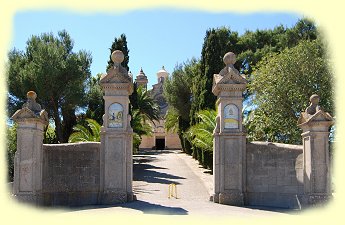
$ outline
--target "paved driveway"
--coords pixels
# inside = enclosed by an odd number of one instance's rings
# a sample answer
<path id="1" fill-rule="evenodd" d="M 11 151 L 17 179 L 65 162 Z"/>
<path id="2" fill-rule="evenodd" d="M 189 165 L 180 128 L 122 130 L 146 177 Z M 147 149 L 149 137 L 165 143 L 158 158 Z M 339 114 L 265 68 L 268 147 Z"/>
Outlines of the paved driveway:
<path id="1" fill-rule="evenodd" d="M 158 151 L 147 151 L 133 157 L 134 163 L 134 168 L 133 189 L 138 201 L 111 206 L 101 207 L 89 207 L 77 210 L 72 213 L 117 213 L 115 212 L 125 213 L 171 215 L 192 215 L 212 217 L 228 216 L 235 217 L 263 217 L 281 215 L 281 213 L 272 211 L 230 206 L 218 204 L 208 201 L 212 190 L 212 176 L 208 171 L 204 169 L 190 156 L 185 154 L 178 150 L 168 150 Z M 168 198 L 168 188 L 171 183 L 176 184 L 177 192 L 177 198 Z"/>

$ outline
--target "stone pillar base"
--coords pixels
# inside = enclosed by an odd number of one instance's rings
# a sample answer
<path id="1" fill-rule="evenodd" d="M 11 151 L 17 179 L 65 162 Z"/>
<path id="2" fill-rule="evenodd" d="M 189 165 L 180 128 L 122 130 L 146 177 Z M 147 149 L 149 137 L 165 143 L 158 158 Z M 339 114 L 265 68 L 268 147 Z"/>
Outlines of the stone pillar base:
<path id="1" fill-rule="evenodd" d="M 216 193 L 210 196 L 210 201 L 212 201 L 216 203 L 219 203 L 219 193 Z"/>
<path id="2" fill-rule="evenodd" d="M 243 193 L 234 191 L 231 191 L 227 192 L 219 193 L 218 198 L 216 194 L 214 197 L 214 202 L 217 202 L 221 204 L 236 206 L 244 206 L 244 198 Z"/>
<path id="3" fill-rule="evenodd" d="M 101 198 L 100 204 L 107 205 L 111 205 L 117 203 L 123 203 L 132 201 L 136 200 L 136 196 L 131 192 L 130 193 L 115 191 L 106 191 L 102 193 Z"/>
<path id="4" fill-rule="evenodd" d="M 43 204 L 44 200 L 43 201 L 43 196 L 42 194 L 26 193 L 20 193 L 16 194 L 11 195 L 17 200 L 20 202 L 27 203 L 33 205 L 39 206 Z"/>
<path id="5" fill-rule="evenodd" d="M 301 199 L 302 199 L 302 203 L 301 201 L 302 206 L 306 207 L 311 206 L 321 206 L 326 204 L 331 200 L 333 196 L 328 194 L 311 194 L 307 195 L 303 195 Z"/>

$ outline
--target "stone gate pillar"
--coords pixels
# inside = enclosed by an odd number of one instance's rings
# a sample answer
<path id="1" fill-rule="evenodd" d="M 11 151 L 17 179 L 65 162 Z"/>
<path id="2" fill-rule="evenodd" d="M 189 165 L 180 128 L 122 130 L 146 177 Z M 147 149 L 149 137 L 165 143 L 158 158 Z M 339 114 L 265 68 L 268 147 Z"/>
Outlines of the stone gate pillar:
<path id="1" fill-rule="evenodd" d="M 213 155 L 214 181 L 214 188 L 213 201 L 218 203 L 232 205 L 240 206 L 244 205 L 244 196 L 243 196 L 245 184 L 246 144 L 246 136 L 242 123 L 242 103 L 243 99 L 242 94 L 246 87 L 247 82 L 233 66 L 236 61 L 236 57 L 234 53 L 230 52 L 225 54 L 223 60 L 226 65 L 219 73 L 214 75 L 212 92 L 218 97 L 217 102 L 217 111 L 218 111 L 216 127 L 214 131 Z"/>
<path id="2" fill-rule="evenodd" d="M 14 167 L 14 172 L 13 193 L 19 200 L 36 204 L 40 204 L 42 201 L 42 185 L 43 145 L 44 131 L 45 127 L 48 123 L 48 115 L 46 111 L 41 109 L 40 104 L 36 103 L 37 94 L 33 91 L 29 91 L 27 94 L 27 102 L 22 107 L 22 109 L 16 111 L 12 117 L 12 118 L 17 124 L 17 150 L 15 154 Z"/>
<path id="3" fill-rule="evenodd" d="M 304 203 L 309 204 L 315 204 L 327 200 L 331 195 L 331 180 L 329 160 L 329 128 L 334 122 L 332 116 L 328 113 L 323 111 L 318 104 L 319 102 L 319 95 L 312 95 L 310 98 L 310 106 L 302 113 L 298 121 L 298 125 L 303 131 L 302 135 L 303 147 L 304 169 L 303 167 L 304 175 Z"/>
<path id="4" fill-rule="evenodd" d="M 100 204 L 109 204 L 125 202 L 133 200 L 132 183 L 132 139 L 133 131 L 130 125 L 129 104 L 129 96 L 133 91 L 132 79 L 125 68 L 121 66 L 124 56 L 121 51 L 117 50 L 112 53 L 112 59 L 115 65 L 107 71 L 107 74 L 100 79 L 100 84 L 104 92 L 105 110 L 103 117 L 103 125 L 101 128 L 100 184 L 101 194 Z"/>

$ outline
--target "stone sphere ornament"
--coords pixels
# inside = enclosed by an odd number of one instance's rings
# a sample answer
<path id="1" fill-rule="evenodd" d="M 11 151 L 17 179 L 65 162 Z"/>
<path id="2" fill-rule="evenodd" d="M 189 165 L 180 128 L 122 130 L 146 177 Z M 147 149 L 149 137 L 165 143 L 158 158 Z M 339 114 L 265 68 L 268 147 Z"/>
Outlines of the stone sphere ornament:
<path id="1" fill-rule="evenodd" d="M 320 99 L 320 98 L 317 94 L 313 94 L 310 98 L 311 99 L 309 99 L 311 103 L 318 104 Z"/>
<path id="2" fill-rule="evenodd" d="M 30 99 L 36 99 L 37 97 L 37 96 L 36 92 L 32 91 L 28 91 L 30 92 L 27 92 L 27 98 Z"/>
<path id="3" fill-rule="evenodd" d="M 224 64 L 228 66 L 229 65 L 234 65 L 236 61 L 236 56 L 233 52 L 229 52 L 225 54 L 223 58 L 223 62 L 226 63 Z"/>
<path id="4" fill-rule="evenodd" d="M 124 59 L 124 55 L 122 51 L 118 50 L 115 50 L 111 55 L 112 60 L 113 62 L 118 64 L 122 63 Z"/>

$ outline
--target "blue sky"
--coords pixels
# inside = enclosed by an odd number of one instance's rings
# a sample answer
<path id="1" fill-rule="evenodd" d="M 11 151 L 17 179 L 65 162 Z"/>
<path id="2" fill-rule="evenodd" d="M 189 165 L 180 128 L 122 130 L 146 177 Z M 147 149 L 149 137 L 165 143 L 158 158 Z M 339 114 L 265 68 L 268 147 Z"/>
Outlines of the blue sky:
<path id="1" fill-rule="evenodd" d="M 115 37 L 119 37 L 124 32 L 127 37 L 128 47 L 130 51 L 129 67 L 135 78 L 141 67 L 149 78 L 149 88 L 157 81 L 156 73 L 163 65 L 170 74 L 177 63 L 181 63 L 193 57 L 200 58 L 202 45 L 206 30 L 210 28 L 225 26 L 242 34 L 245 30 L 268 29 L 282 24 L 286 27 L 292 27 L 302 16 L 297 14 L 281 13 L 259 13 L 251 14 L 229 13 L 213 13 L 201 11 L 163 9 L 139 10 L 111 14 L 107 13 L 76 13 L 72 11 L 20 11 L 14 16 L 13 33 L 13 39 L 10 47 L 25 50 L 26 42 L 32 35 L 37 35 L 46 32 L 53 32 L 56 36 L 58 31 L 65 29 L 71 36 L 74 41 L 74 52 L 83 49 L 91 52 L 93 59 L 91 70 L 92 74 L 104 73 L 110 53 L 109 49 Z"/>

